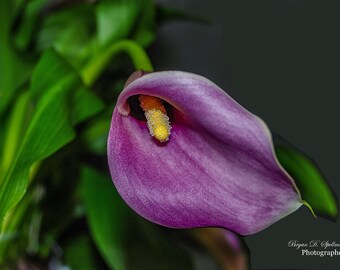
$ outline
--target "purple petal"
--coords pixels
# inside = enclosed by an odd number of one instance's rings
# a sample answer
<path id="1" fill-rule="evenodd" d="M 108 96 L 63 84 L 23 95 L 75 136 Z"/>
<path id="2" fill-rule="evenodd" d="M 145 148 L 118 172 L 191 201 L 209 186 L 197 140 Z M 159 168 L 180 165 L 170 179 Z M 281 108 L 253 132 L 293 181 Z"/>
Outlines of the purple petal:
<path id="1" fill-rule="evenodd" d="M 154 222 L 165 226 L 177 228 L 208 227 L 222 227 L 241 234 L 251 234 L 259 231 L 299 208 L 301 204 L 300 196 L 293 181 L 278 162 L 274 153 L 270 132 L 262 120 L 246 110 L 216 85 L 203 77 L 189 73 L 172 71 L 147 74 L 128 84 L 119 97 L 113 115 L 108 142 L 108 154 L 110 170 L 114 184 L 123 198 L 137 213 Z M 172 133 L 168 142 L 164 144 L 157 143 L 150 135 L 145 122 L 137 120 L 129 114 L 128 97 L 141 94 L 155 96 L 164 100 L 173 106 Z"/>

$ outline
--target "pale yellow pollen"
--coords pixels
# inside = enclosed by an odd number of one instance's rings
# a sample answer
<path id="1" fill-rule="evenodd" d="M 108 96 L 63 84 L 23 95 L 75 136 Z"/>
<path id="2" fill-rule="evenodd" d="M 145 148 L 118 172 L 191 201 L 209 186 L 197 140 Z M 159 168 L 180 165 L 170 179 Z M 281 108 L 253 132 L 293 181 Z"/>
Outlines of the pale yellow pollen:
<path id="1" fill-rule="evenodd" d="M 171 127 L 169 119 L 165 108 L 161 99 L 157 97 L 153 96 L 144 95 L 140 95 L 139 98 L 140 106 L 144 112 L 147 121 L 147 125 L 149 129 L 150 135 L 154 137 L 161 142 L 165 142 L 169 140 Z"/>
<path id="2" fill-rule="evenodd" d="M 147 120 L 147 125 L 149 129 L 150 135 L 154 137 L 161 142 L 165 142 L 168 141 L 170 136 L 171 132 L 170 133 L 171 128 L 168 116 L 160 110 L 158 109 L 153 109 L 145 111 L 145 115 Z"/>

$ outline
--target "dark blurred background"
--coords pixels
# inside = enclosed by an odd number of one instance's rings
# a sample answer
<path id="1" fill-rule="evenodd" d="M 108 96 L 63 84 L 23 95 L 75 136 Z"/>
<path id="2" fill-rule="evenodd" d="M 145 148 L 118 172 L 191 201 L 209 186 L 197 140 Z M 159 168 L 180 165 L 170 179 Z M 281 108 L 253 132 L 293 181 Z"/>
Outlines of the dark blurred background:
<path id="1" fill-rule="evenodd" d="M 264 120 L 274 132 L 278 133 L 316 161 L 336 193 L 340 195 L 340 173 L 339 166 L 340 136 L 339 119 L 340 113 L 339 98 L 340 82 L 339 78 L 340 48 L 339 34 L 340 18 L 340 9 L 337 1 L 270 0 L 266 1 L 242 0 L 158 0 L 163 4 L 209 20 L 211 24 L 200 24 L 185 21 L 169 23 L 160 28 L 156 42 L 151 49 L 151 54 L 156 70 L 184 70 L 200 74 L 207 77 L 224 89 L 241 104 Z M 334 223 L 324 219 L 315 219 L 306 207 L 301 207 L 298 211 L 259 233 L 245 238 L 251 252 L 252 269 L 340 269 L 340 256 L 334 257 L 302 256 L 301 252 L 287 246 L 288 241 L 297 240 L 302 243 L 317 240 L 340 243 L 340 221 Z"/>

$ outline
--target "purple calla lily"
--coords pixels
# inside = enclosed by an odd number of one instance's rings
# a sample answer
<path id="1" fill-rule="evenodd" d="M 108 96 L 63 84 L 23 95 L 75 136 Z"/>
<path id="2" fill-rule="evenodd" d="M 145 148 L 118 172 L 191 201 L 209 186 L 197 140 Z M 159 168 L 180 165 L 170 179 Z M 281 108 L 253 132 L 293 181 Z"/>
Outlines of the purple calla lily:
<path id="1" fill-rule="evenodd" d="M 127 204 L 139 214 L 153 222 L 166 226 L 176 228 L 211 227 L 222 227 L 243 235 L 256 233 L 299 208 L 303 203 L 293 180 L 279 163 L 275 155 L 270 131 L 262 120 L 245 109 L 215 84 L 202 76 L 178 71 L 166 71 L 146 74 L 134 74 L 118 98 L 113 114 L 108 141 L 108 160 L 112 179 L 118 191 Z M 169 104 L 167 110 L 170 120 L 171 136 L 162 143 L 150 136 L 147 121 L 137 116 L 134 100 L 138 102 L 140 95 L 156 97 Z"/>

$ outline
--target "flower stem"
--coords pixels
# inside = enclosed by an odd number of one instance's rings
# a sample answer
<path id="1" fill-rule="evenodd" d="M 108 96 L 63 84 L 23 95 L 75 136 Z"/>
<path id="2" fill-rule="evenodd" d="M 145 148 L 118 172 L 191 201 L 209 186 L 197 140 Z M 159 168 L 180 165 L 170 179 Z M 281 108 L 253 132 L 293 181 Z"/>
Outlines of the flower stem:
<path id="1" fill-rule="evenodd" d="M 137 43 L 133 41 L 129 40 L 122 40 L 113 44 L 106 49 L 101 52 L 92 59 L 84 68 L 81 73 L 83 80 L 85 85 L 90 86 L 94 83 L 113 57 L 122 52 L 127 53 L 131 59 L 133 63 L 136 70 L 153 71 L 153 67 L 149 58 L 147 54 L 143 48 Z"/>

